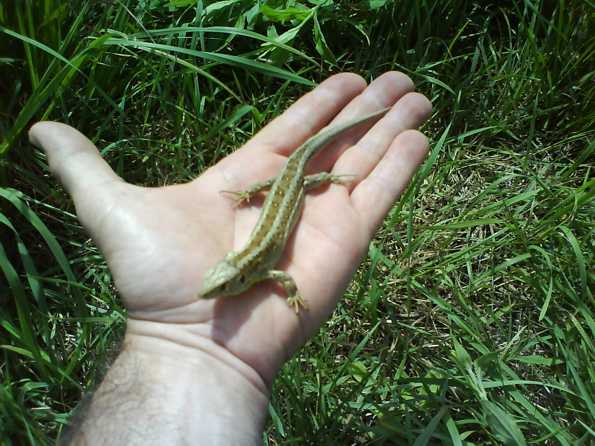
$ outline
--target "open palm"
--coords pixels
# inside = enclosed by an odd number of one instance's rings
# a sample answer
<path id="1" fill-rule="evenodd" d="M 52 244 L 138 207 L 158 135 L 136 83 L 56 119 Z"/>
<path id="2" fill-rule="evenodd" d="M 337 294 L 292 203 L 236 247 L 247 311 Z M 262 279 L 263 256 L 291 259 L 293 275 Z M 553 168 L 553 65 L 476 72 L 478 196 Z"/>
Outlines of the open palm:
<path id="1" fill-rule="evenodd" d="M 51 170 L 56 173 L 74 199 L 79 219 L 88 230 L 106 258 L 129 315 L 128 330 L 153 336 L 171 337 L 168 333 L 177 332 L 176 338 L 202 349 L 201 343 L 208 342 L 239 359 L 270 381 L 281 364 L 329 315 L 347 284 L 377 226 L 403 189 L 426 153 L 427 143 L 423 135 L 413 130 L 429 115 L 430 104 L 421 94 L 411 93 L 414 84 L 405 76 L 395 72 L 384 74 L 367 87 L 360 77 L 350 74 L 335 75 L 305 96 L 262 130 L 243 147 L 189 183 L 158 188 L 137 187 L 121 180 L 102 159 L 94 145 L 76 130 L 63 124 L 48 122 L 37 123 L 30 131 L 30 140 L 48 153 Z M 388 114 L 371 127 L 361 126 L 338 139 L 310 164 L 311 171 L 331 170 L 339 174 L 349 174 L 349 184 L 329 186 L 308 195 L 304 212 L 289 242 L 279 268 L 288 272 L 294 279 L 309 308 L 297 315 L 286 305 L 284 291 L 274 283 L 264 282 L 243 295 L 213 300 L 198 300 L 197 295 L 205 272 L 231 250 L 237 250 L 246 242 L 260 211 L 258 202 L 238 208 L 231 197 L 220 191 L 242 190 L 254 183 L 274 176 L 294 149 L 327 124 L 360 116 L 387 106 L 394 106 Z"/>

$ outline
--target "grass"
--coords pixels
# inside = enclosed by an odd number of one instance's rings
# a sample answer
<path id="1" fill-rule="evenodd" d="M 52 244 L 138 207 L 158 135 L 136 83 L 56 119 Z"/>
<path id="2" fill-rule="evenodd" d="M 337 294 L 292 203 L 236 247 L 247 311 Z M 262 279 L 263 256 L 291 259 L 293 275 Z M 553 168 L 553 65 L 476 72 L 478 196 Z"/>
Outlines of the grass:
<path id="1" fill-rule="evenodd" d="M 165 1 L 69 2 L 24 0 L 0 5 L 0 270 L 0 442 L 4 444 L 47 444 L 64 428 L 83 391 L 94 387 L 116 346 L 126 320 L 105 263 L 75 219 L 71 202 L 48 173 L 45 157 L 27 143 L 24 132 L 33 119 L 55 119 L 77 127 L 96 143 L 112 167 L 128 181 L 150 185 L 187 181 L 246 141 L 257 129 L 330 73 L 349 70 L 371 79 L 390 69 L 404 70 L 434 103 L 434 114 L 424 130 L 432 140 L 432 152 L 403 197 L 386 218 L 337 311 L 314 339 L 284 368 L 275 386 L 263 444 L 512 445 L 589 445 L 595 440 L 593 316 L 594 181 L 592 176 L 595 145 L 593 4 L 590 0 L 499 2 L 384 0 L 355 1 Z"/>

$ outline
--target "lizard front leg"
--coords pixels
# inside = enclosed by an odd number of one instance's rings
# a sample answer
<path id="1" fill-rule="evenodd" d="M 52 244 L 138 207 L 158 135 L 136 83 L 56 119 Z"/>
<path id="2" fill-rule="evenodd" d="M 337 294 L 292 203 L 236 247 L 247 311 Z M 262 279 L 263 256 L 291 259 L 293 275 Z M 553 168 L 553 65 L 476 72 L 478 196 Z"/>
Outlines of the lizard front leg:
<path id="1" fill-rule="evenodd" d="M 283 271 L 277 270 L 270 270 L 267 274 L 267 278 L 278 281 L 283 287 L 287 295 L 287 302 L 290 307 L 293 308 L 296 313 L 300 313 L 299 312 L 300 307 L 307 309 L 307 306 L 301 295 L 300 295 L 295 282 L 293 278 L 287 273 Z"/>

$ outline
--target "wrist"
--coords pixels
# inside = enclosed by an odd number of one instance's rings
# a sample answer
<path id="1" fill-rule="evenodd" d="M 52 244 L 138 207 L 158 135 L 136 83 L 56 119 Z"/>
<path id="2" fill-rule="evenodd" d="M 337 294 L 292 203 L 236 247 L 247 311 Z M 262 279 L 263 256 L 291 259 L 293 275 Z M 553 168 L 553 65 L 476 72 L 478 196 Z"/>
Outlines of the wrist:
<path id="1" fill-rule="evenodd" d="M 181 362 L 191 367 L 199 368 L 204 371 L 203 366 L 211 366 L 221 370 L 224 376 L 235 375 L 235 379 L 253 387 L 268 398 L 269 392 L 268 382 L 251 366 L 239 358 L 219 343 L 213 340 L 211 334 L 211 325 L 194 323 L 181 324 L 156 322 L 130 318 L 128 321 L 123 346 L 137 352 L 152 356 L 158 356 L 167 364 L 177 364 Z"/>
<path id="2" fill-rule="evenodd" d="M 91 404 L 83 422 L 74 435 L 74 439 L 83 439 L 90 443 L 130 444 L 141 441 L 145 444 L 178 444 L 182 443 L 239 445 L 260 444 L 268 406 L 268 392 L 258 374 L 229 353 L 218 345 L 209 345 L 206 339 L 203 346 L 189 345 L 185 335 L 165 324 L 131 320 L 128 325 L 122 351 L 112 366 L 92 399 Z"/>

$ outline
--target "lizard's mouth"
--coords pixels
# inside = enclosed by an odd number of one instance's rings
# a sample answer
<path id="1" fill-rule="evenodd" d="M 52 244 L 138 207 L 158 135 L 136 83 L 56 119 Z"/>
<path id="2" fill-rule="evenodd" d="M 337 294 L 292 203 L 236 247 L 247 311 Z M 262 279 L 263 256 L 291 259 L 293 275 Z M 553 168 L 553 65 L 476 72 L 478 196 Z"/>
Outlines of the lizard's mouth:
<path id="1" fill-rule="evenodd" d="M 208 299 L 233 294 L 233 283 L 238 271 L 236 268 L 225 261 L 222 261 L 217 264 L 205 274 L 203 281 L 202 289 L 198 292 L 198 297 L 202 299 Z"/>
<path id="2" fill-rule="evenodd" d="M 218 289 L 218 287 L 204 287 L 199 292 L 197 297 L 200 299 L 211 299 L 221 295 L 221 294 Z"/>

